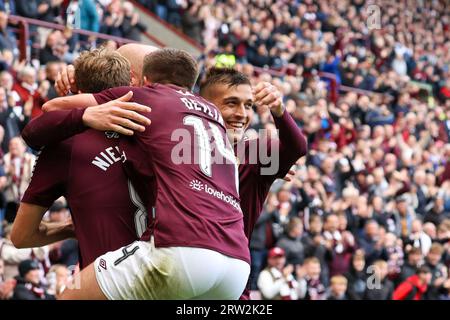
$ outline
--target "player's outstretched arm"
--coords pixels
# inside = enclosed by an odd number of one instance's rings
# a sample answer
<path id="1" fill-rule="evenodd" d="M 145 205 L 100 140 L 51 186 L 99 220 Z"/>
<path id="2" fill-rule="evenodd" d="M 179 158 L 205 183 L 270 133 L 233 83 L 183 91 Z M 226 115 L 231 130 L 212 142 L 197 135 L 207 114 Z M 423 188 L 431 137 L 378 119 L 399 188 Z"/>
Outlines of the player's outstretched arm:
<path id="1" fill-rule="evenodd" d="M 286 111 L 282 101 L 283 97 L 281 93 L 276 87 L 271 84 L 266 82 L 262 82 L 257 85 L 254 90 L 255 98 L 255 103 L 259 106 L 265 106 L 269 108 L 274 119 L 275 126 L 279 131 L 279 167 L 277 176 L 282 179 L 296 161 L 307 153 L 307 143 L 304 136 L 289 113 Z"/>
<path id="2" fill-rule="evenodd" d="M 121 134 L 128 135 L 133 135 L 134 131 L 144 131 L 146 126 L 150 124 L 150 120 L 139 113 L 147 113 L 151 111 L 149 107 L 128 101 L 132 98 L 132 92 L 129 92 L 119 98 L 103 104 L 82 109 L 63 110 L 48 112 L 33 120 L 26 126 L 22 132 L 22 137 L 29 146 L 37 150 L 43 146 L 57 143 L 83 131 L 88 127 L 98 130 L 105 131 L 115 131 Z"/>
<path id="3" fill-rule="evenodd" d="M 30 248 L 43 246 L 69 238 L 74 237 L 74 233 L 71 227 L 63 227 L 58 230 L 53 229 L 52 232 L 48 232 L 47 228 L 43 225 L 41 227 L 41 220 L 47 209 L 47 208 L 36 205 L 21 202 L 19 207 L 17 215 L 14 222 L 11 234 L 11 240 L 16 248 Z"/>
<path id="4" fill-rule="evenodd" d="M 82 119 L 85 109 L 74 109 L 72 110 L 63 110 L 45 113 L 29 122 L 22 131 L 22 137 L 27 144 L 27 145 L 36 150 L 38 150 L 44 146 L 58 143 L 76 134 L 80 133 L 86 129 L 83 123 Z"/>
<path id="5" fill-rule="evenodd" d="M 46 112 L 58 110 L 64 110 L 84 108 L 88 106 L 92 106 L 97 105 L 97 101 L 92 94 L 86 94 L 82 94 L 72 95 L 73 96 L 60 97 L 53 99 L 47 102 L 42 106 L 42 111 Z"/>
<path id="6" fill-rule="evenodd" d="M 129 101 L 133 97 L 133 92 L 129 90 L 129 92 L 114 100 L 95 106 L 87 108 L 82 117 L 83 124 L 88 127 L 102 131 L 114 131 L 120 134 L 127 135 L 133 135 L 134 131 L 142 132 L 145 131 L 145 126 L 149 126 L 152 121 L 139 113 L 147 113 L 151 112 L 151 108 L 147 106 Z"/>

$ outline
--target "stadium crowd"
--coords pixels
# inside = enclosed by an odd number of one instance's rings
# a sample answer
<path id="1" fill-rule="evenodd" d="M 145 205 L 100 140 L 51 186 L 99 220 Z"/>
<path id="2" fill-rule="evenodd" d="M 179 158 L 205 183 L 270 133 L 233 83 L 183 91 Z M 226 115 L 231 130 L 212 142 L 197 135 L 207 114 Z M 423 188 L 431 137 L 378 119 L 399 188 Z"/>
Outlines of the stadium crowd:
<path id="1" fill-rule="evenodd" d="M 250 242 L 252 269 L 250 284 L 254 299 L 357 299 L 450 299 L 450 69 L 450 8 L 445 1 L 372 1 L 381 11 L 368 11 L 366 0 L 331 1 L 215 0 L 175 1 L 139 0 L 161 17 L 204 45 L 203 70 L 215 65 L 235 67 L 250 77 L 253 83 L 269 81 L 283 92 L 285 105 L 308 138 L 309 154 L 298 161 L 288 181 L 278 180 L 273 186 Z M 70 63 L 80 48 L 70 32 L 53 31 L 46 36 L 46 43 L 34 53 L 39 64 L 26 65 L 18 61 L 14 37 L 7 24 L 7 14 L 26 15 L 22 8 L 34 2 L 41 19 L 59 22 L 58 1 L 4 1 L 0 2 L 0 85 L 0 132 L 1 150 L 0 183 L 3 226 L 0 241 L 0 299 L 51 298 L 75 269 L 77 254 L 76 241 L 69 240 L 42 248 L 15 249 L 8 238 L 17 205 L 29 181 L 35 157 L 19 138 L 21 130 L 30 118 L 39 115 L 42 103 L 56 96 L 53 85 L 61 64 Z M 96 5 L 105 7 L 103 18 L 93 19 L 94 30 L 125 37 L 116 19 L 127 5 L 114 0 Z M 247 136 L 255 137 L 262 128 L 272 135 L 277 135 L 269 112 L 255 109 L 256 115 Z M 53 205 L 46 218 L 49 222 L 71 219 L 62 199 Z M 337 96 L 334 85 L 344 89 Z"/>

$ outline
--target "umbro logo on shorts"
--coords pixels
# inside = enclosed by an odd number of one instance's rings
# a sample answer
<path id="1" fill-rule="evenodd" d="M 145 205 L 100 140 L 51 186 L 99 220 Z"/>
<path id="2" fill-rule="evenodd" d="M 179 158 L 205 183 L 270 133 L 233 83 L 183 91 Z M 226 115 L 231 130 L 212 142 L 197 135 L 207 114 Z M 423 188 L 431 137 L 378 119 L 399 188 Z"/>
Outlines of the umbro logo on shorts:
<path id="1" fill-rule="evenodd" d="M 106 270 L 107 270 L 106 262 L 102 257 L 99 262 L 99 266 Z"/>

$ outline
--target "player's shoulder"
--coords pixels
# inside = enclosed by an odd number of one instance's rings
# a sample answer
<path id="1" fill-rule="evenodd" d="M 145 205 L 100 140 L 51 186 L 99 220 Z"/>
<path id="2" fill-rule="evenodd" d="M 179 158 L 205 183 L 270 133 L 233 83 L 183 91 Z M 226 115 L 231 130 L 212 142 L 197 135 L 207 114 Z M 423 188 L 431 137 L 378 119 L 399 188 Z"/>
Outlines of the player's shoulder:
<path id="1" fill-rule="evenodd" d="M 129 92 L 130 91 L 135 92 L 139 92 L 141 89 L 141 87 L 125 86 L 119 86 L 121 87 L 116 87 L 108 89 L 107 90 L 114 93 L 121 94 L 125 94 Z"/>
<path id="2" fill-rule="evenodd" d="M 182 98 L 194 99 L 201 102 L 209 105 L 214 106 L 213 104 L 199 95 L 191 91 L 172 84 L 161 84 L 158 83 L 147 86 L 149 89 L 153 89 L 157 91 L 162 92 L 171 96 L 174 96 Z"/>
<path id="3" fill-rule="evenodd" d="M 76 138 L 79 135 L 74 135 L 76 136 L 70 137 L 60 142 L 52 144 L 42 147 L 38 154 L 40 155 L 44 154 L 48 154 L 53 155 L 53 156 L 66 154 L 72 150 L 73 143 Z"/>

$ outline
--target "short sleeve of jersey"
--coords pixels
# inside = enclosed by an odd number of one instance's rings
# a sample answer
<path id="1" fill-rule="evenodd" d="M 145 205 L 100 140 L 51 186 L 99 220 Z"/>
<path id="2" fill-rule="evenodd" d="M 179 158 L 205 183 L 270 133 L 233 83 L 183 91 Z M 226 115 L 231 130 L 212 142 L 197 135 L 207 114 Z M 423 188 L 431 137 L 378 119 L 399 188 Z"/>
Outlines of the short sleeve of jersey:
<path id="1" fill-rule="evenodd" d="M 113 88 L 102 91 L 103 92 L 93 94 L 98 104 L 102 104 L 118 98 L 124 95 L 130 91 L 132 91 L 136 88 L 124 86 L 126 87 L 121 87 Z"/>
<path id="2" fill-rule="evenodd" d="M 66 190 L 66 183 L 68 178 L 71 152 L 71 138 L 61 143 L 55 145 L 44 147 L 39 155 L 33 171 L 31 181 L 21 201 L 25 203 L 37 205 L 44 207 L 49 207 L 57 199 L 65 194 Z"/>

